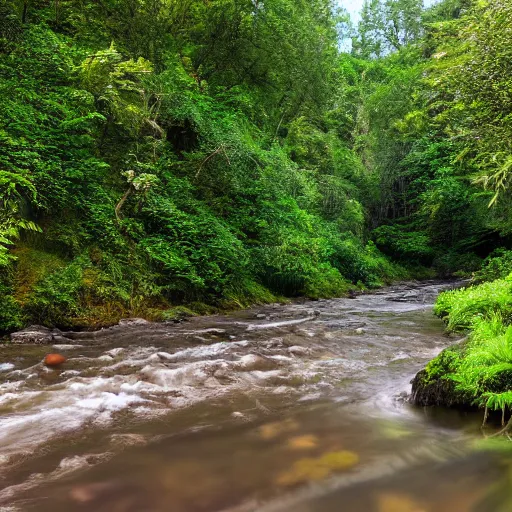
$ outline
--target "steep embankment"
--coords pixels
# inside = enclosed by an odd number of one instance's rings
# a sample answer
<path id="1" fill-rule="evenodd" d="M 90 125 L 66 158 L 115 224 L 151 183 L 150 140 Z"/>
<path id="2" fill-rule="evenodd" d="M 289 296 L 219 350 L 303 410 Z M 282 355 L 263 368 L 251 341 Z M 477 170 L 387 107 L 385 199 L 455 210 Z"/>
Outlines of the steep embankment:
<path id="1" fill-rule="evenodd" d="M 267 4 L 265 13 L 252 13 L 253 5 L 227 7 L 216 1 L 181 14 L 178 7 L 156 2 L 152 13 L 141 2 L 130 15 L 123 2 L 115 12 L 101 10 L 94 2 L 80 7 L 65 3 L 53 9 L 42 4 L 20 11 L 7 5 L 0 33 L 0 333 L 31 323 L 69 327 L 106 325 L 130 315 L 164 320 L 195 311 L 199 313 L 275 300 L 275 296 L 334 296 L 343 294 L 351 285 L 374 286 L 403 273 L 384 258 L 364 234 L 367 203 L 375 196 L 375 183 L 351 147 L 350 86 L 344 73 L 335 72 L 340 62 L 334 18 L 317 2 L 298 12 L 284 0 Z M 347 69 L 356 64 L 346 55 L 343 66 Z"/>

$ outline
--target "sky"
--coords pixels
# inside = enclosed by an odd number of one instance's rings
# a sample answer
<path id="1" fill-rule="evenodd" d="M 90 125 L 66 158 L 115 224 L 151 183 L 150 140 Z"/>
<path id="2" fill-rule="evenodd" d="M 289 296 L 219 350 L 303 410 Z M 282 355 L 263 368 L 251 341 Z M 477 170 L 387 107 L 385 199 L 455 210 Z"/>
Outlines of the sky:
<path id="1" fill-rule="evenodd" d="M 352 20 L 355 21 L 359 18 L 359 13 L 361 10 L 364 0 L 339 0 L 339 4 L 347 10 L 351 16 Z"/>

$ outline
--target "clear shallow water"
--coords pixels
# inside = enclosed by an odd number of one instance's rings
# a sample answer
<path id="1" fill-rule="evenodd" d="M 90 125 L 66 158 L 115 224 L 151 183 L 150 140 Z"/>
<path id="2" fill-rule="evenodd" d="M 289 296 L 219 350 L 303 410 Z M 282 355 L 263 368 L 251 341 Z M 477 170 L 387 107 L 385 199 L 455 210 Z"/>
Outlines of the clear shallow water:
<path id="1" fill-rule="evenodd" d="M 508 458 L 473 449 L 475 440 L 481 439 L 479 415 L 409 407 L 404 398 L 410 390 L 409 381 L 426 362 L 455 340 L 445 337 L 442 323 L 431 315 L 431 305 L 443 284 L 404 285 L 356 298 L 268 306 L 223 316 L 199 318 L 180 324 L 129 323 L 94 333 L 68 333 L 66 344 L 53 347 L 2 347 L 0 351 L 0 506 L 7 510 L 128 512 L 151 511 L 362 511 L 375 512 L 491 511 L 512 510 L 508 492 L 510 474 Z M 55 350 L 70 358 L 59 370 L 48 370 L 40 363 L 45 354 Z"/>

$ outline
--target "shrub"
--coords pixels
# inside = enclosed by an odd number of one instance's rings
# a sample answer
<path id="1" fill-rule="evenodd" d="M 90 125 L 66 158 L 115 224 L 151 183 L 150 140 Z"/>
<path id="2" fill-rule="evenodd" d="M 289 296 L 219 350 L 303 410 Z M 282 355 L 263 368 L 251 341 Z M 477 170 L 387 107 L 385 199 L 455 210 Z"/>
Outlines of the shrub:
<path id="1" fill-rule="evenodd" d="M 512 319 L 512 277 L 504 279 L 465 288 L 445 292 L 440 295 L 435 305 L 434 310 L 437 315 L 444 318 L 450 331 L 459 331 L 471 328 L 476 319 L 488 319 L 498 313 L 507 325 Z"/>
<path id="2" fill-rule="evenodd" d="M 386 225 L 378 228 L 373 231 L 372 235 L 377 247 L 387 254 L 395 258 L 409 262 L 425 265 L 430 265 L 434 259 L 435 253 L 430 238 L 425 232 L 419 231 L 407 231 L 406 228 L 398 225 Z"/>
<path id="3" fill-rule="evenodd" d="M 504 278 L 512 273 L 512 251 L 502 249 L 494 252 L 484 261 L 481 269 L 474 273 L 473 282 L 477 284 L 485 282 Z"/>
<path id="4" fill-rule="evenodd" d="M 21 307 L 11 294 L 9 294 L 10 291 L 7 287 L 0 285 L 0 335 L 21 328 L 23 324 L 24 319 Z"/>

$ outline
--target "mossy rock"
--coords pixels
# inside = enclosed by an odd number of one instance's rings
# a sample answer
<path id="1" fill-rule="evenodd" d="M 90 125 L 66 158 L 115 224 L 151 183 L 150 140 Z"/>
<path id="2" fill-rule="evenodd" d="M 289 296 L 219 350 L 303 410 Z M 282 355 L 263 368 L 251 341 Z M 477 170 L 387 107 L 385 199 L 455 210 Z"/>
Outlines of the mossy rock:
<path id="1" fill-rule="evenodd" d="M 198 314 L 192 310 L 186 307 L 182 306 L 178 306 L 169 309 L 165 311 L 161 312 L 160 316 L 157 320 L 163 321 L 178 322 L 191 317 L 198 316 Z"/>
<path id="2" fill-rule="evenodd" d="M 440 406 L 461 408 L 471 406 L 471 399 L 461 392 L 456 389 L 456 383 L 449 377 L 456 372 L 466 346 L 466 340 L 464 340 L 446 349 L 435 358 L 427 364 L 426 368 L 420 371 L 412 381 L 412 387 L 411 402 L 416 405 L 421 406 Z"/>

